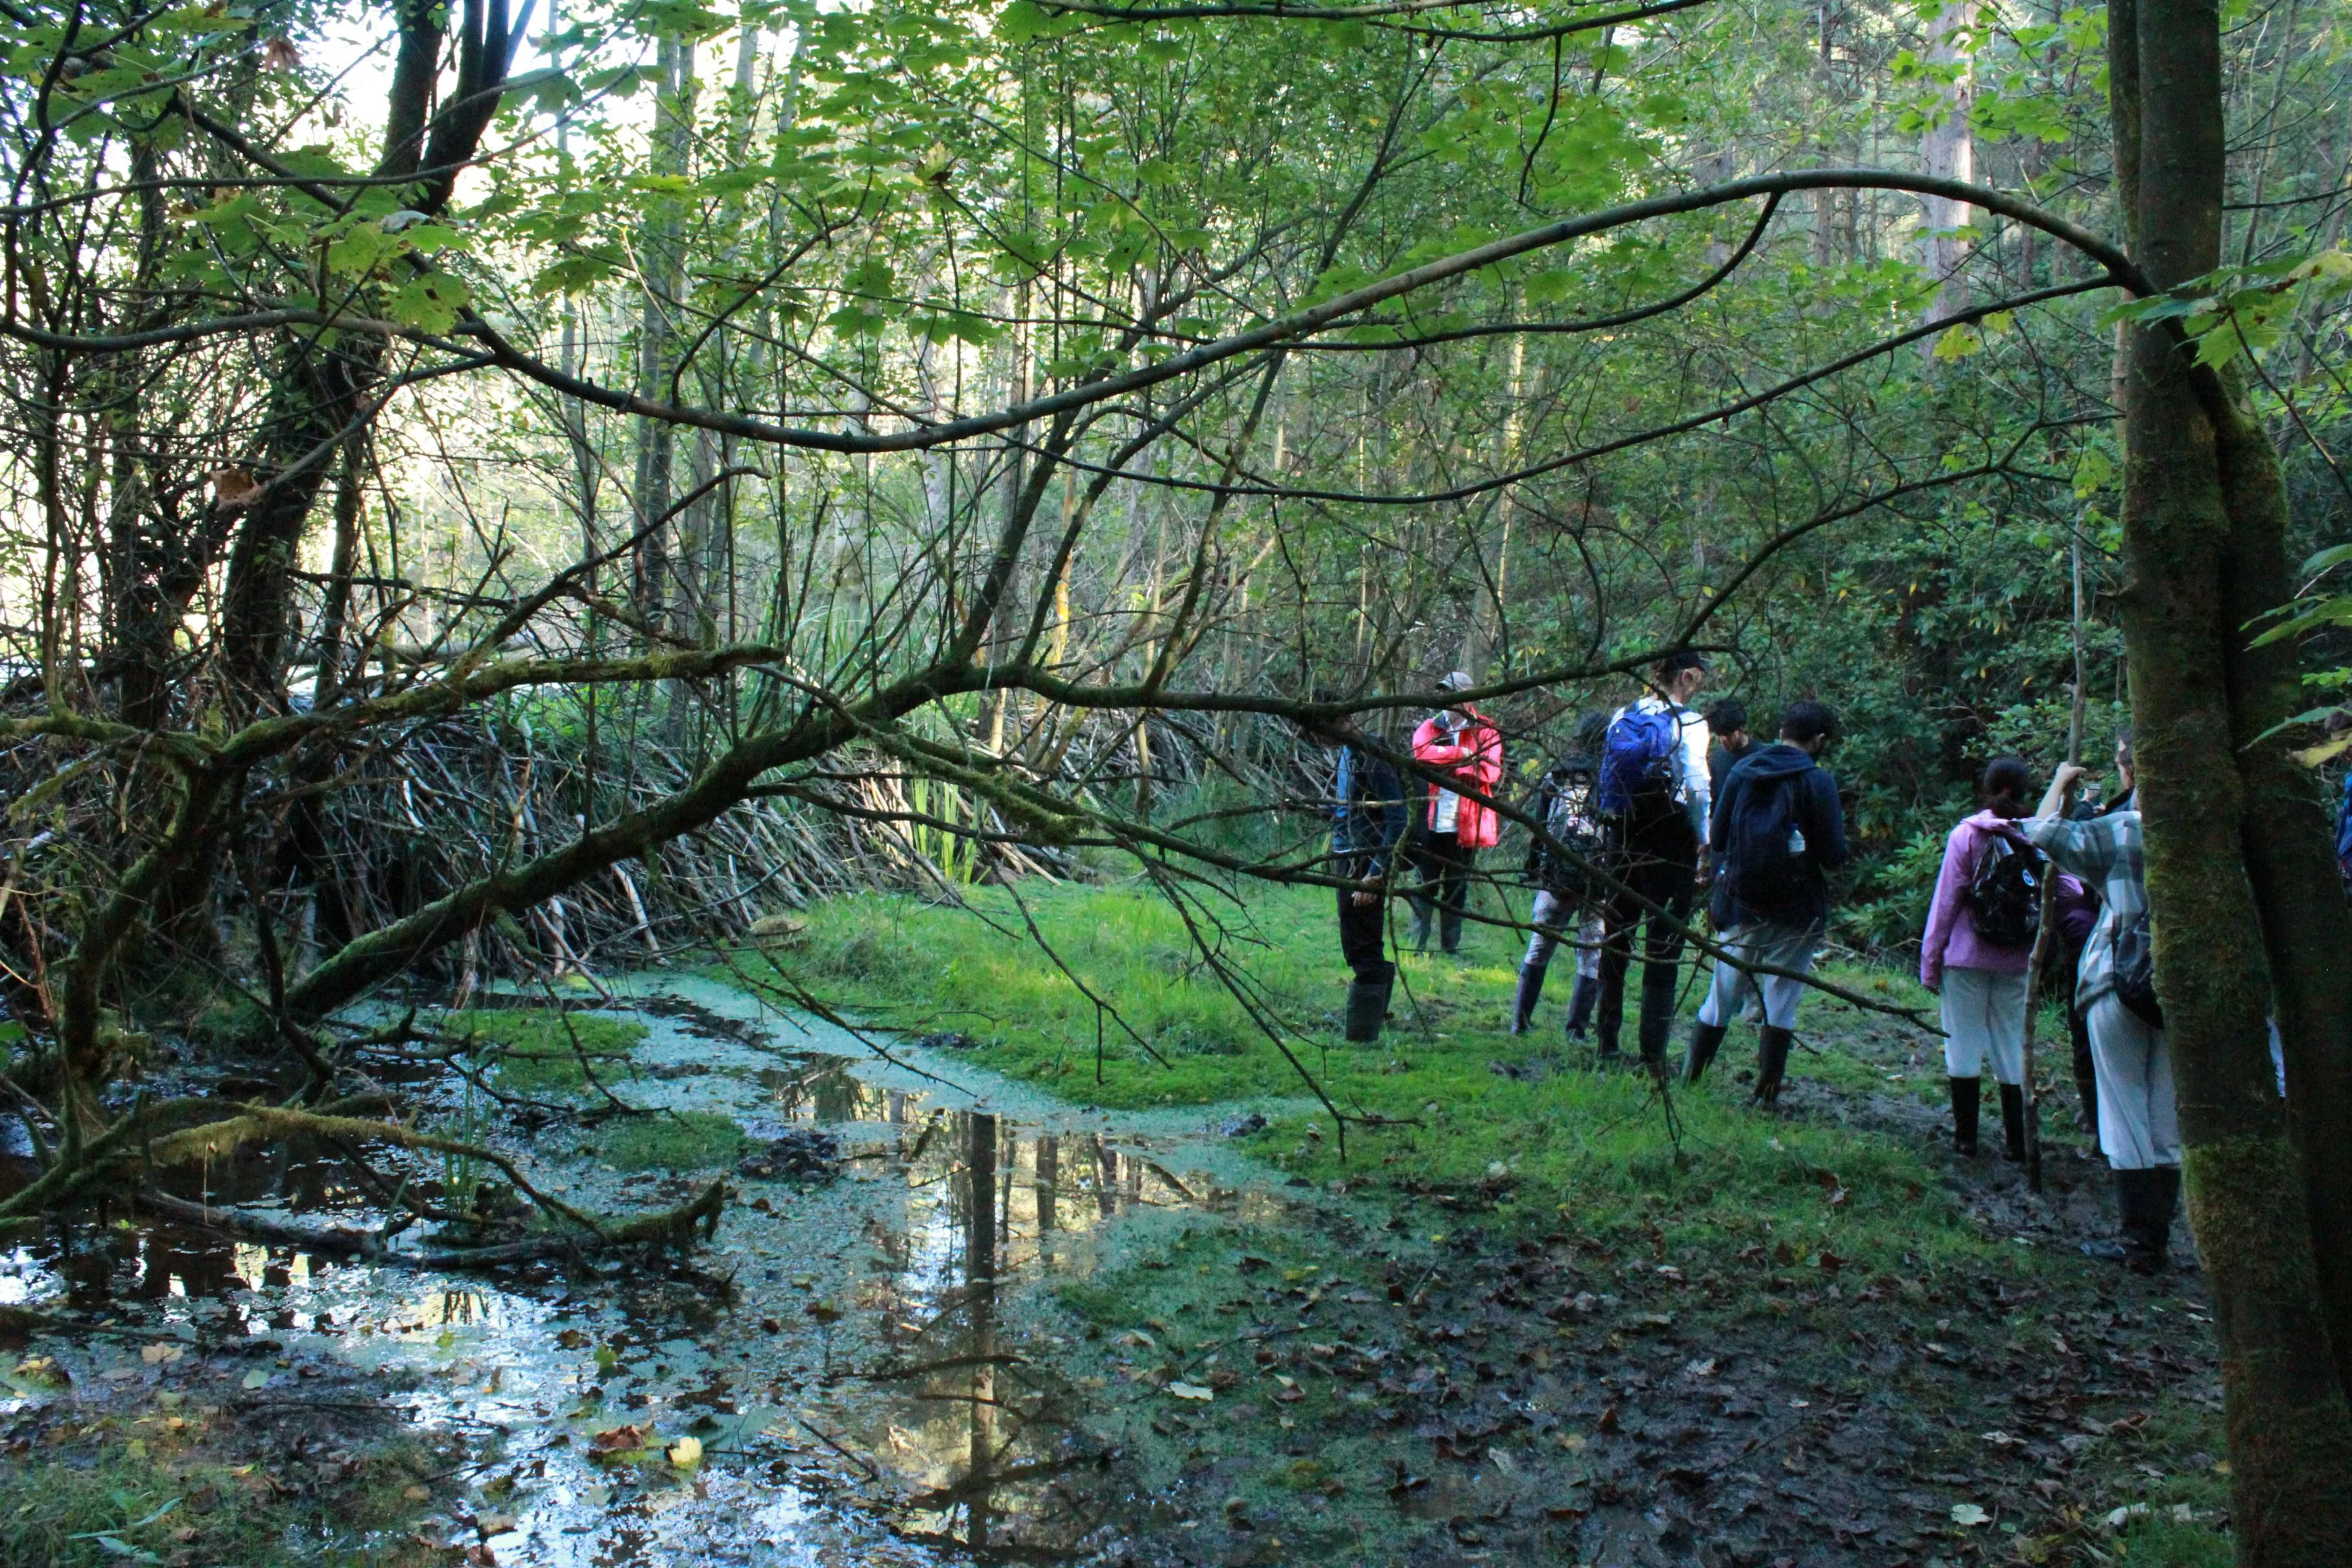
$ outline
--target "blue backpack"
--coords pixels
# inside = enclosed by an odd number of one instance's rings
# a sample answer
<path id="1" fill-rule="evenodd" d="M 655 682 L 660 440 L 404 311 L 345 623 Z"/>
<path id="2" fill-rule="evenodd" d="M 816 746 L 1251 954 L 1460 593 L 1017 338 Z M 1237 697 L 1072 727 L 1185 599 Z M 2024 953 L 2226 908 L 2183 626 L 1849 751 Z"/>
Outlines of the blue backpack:
<path id="1" fill-rule="evenodd" d="M 1673 791 L 1672 755 L 1678 741 L 1678 709 L 1648 710 L 1631 705 L 1613 719 L 1607 729 L 1602 751 L 1596 806 L 1603 813 L 1623 813 L 1640 807 L 1655 808 L 1666 803 Z"/>

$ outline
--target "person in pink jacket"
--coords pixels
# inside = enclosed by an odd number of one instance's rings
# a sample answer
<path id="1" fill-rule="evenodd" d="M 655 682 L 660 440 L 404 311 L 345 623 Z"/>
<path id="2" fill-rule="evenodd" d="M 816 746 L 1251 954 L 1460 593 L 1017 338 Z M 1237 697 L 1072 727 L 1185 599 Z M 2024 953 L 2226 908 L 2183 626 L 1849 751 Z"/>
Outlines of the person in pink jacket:
<path id="1" fill-rule="evenodd" d="M 1418 874 L 1418 884 L 1407 890 L 1413 915 L 1411 938 L 1417 952 L 1426 951 L 1433 904 L 1442 909 L 1441 943 L 1444 954 L 1457 954 L 1468 885 L 1477 851 L 1497 843 L 1499 821 L 1492 808 L 1433 782 L 1428 784 L 1425 819 L 1408 847 L 1408 857 Z M 1457 779 L 1490 800 L 1503 776 L 1503 750 L 1500 732 L 1466 700 L 1439 711 L 1422 722 L 1413 734 L 1411 749 L 1416 761 Z M 1467 673 L 1455 671 L 1440 680 L 1440 690 L 1458 693 L 1475 685 Z"/>
<path id="2" fill-rule="evenodd" d="M 2027 921 L 2020 944 L 2021 902 L 2030 898 L 2036 919 L 2044 866 L 2014 824 L 2026 813 L 2032 781 L 2026 763 L 2012 756 L 1989 762 L 1979 784 L 1983 809 L 1955 826 L 1948 841 L 1921 949 L 1920 982 L 1940 994 L 1956 1151 L 1970 1157 L 1977 1153 L 1980 1080 L 1988 1056 L 1999 1083 L 2008 1157 L 2024 1157 L 2022 1052 L 2032 928 Z M 1979 875 L 1987 856 L 2000 852 L 2021 859 L 2003 886 L 1988 888 Z"/>

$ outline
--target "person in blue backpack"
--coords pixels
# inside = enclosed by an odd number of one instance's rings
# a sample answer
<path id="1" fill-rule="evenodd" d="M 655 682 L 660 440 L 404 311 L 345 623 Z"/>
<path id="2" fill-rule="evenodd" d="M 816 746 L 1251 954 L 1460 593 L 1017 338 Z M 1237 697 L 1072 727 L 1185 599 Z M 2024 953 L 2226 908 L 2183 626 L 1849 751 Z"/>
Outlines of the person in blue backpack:
<path id="1" fill-rule="evenodd" d="M 1835 742 L 1840 726 L 1833 709 L 1815 701 L 1798 701 L 1783 713 L 1777 743 L 1754 750 L 1730 771 L 1710 820 L 1709 848 L 1720 869 L 1712 897 L 1714 922 L 1723 935 L 1709 994 L 1702 1007 L 1685 1062 L 1685 1081 L 1696 1083 L 1722 1045 L 1729 1023 L 1750 991 L 1759 994 L 1764 1014 L 1754 1100 L 1764 1105 L 1776 1104 L 1785 1075 L 1802 984 L 1797 977 L 1810 973 L 1831 906 L 1826 873 L 1850 858 L 1835 782 L 1817 761 Z M 1758 975 L 1742 967 L 1765 964 L 1784 973 Z"/>
<path id="2" fill-rule="evenodd" d="M 1613 714 L 1604 737 L 1596 800 L 1608 827 L 1615 888 L 1605 907 L 1596 1028 L 1598 1059 L 1608 1063 L 1619 1058 L 1625 982 L 1636 928 L 1643 929 L 1642 992 L 1637 1038 L 1643 1062 L 1654 1071 L 1664 1072 L 1686 923 L 1696 891 L 1712 793 L 1707 766 L 1710 735 L 1705 720 L 1686 706 L 1706 676 L 1708 662 L 1697 652 L 1685 651 L 1658 659 L 1649 669 L 1650 692 Z"/>

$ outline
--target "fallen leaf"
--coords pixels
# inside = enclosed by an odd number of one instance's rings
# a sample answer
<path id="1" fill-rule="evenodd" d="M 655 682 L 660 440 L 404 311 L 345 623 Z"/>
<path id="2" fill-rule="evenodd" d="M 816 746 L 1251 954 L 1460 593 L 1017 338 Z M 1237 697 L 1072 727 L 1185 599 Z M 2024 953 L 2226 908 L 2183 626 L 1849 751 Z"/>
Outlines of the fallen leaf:
<path id="1" fill-rule="evenodd" d="M 152 1365 L 168 1364 L 181 1359 L 184 1354 L 183 1348 L 176 1344 L 158 1343 L 142 1347 L 140 1354 L 142 1362 Z"/>
<path id="2" fill-rule="evenodd" d="M 1189 1401 L 1204 1402 L 1212 1401 L 1214 1396 L 1213 1390 L 1204 1385 L 1182 1382 L 1170 1382 L 1164 1390 L 1172 1396 Z"/>
<path id="3" fill-rule="evenodd" d="M 247 1373 L 241 1382 L 241 1385 L 247 1389 L 257 1389 L 266 1386 L 269 1381 L 270 1374 L 265 1369 L 256 1369 Z"/>
<path id="4" fill-rule="evenodd" d="M 680 1437 L 668 1449 L 666 1456 L 674 1468 L 689 1469 L 698 1464 L 703 1457 L 703 1447 L 699 1439 L 690 1435 Z"/>
<path id="5" fill-rule="evenodd" d="M 1972 1503 L 1953 1504 L 1949 1513 L 1953 1522 L 1965 1528 L 1972 1528 L 1984 1525 L 1990 1521 L 1990 1517 L 1981 1506 Z"/>
<path id="6" fill-rule="evenodd" d="M 640 1450 L 647 1447 L 653 1431 L 649 1426 L 631 1424 L 594 1433 L 590 1439 L 589 1451 L 592 1455 L 606 1456 Z"/>

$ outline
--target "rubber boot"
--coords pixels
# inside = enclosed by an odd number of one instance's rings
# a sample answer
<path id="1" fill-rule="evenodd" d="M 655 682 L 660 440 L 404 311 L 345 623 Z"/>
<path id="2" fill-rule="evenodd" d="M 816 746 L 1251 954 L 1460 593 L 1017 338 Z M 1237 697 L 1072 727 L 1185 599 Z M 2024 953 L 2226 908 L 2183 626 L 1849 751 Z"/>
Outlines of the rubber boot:
<path id="1" fill-rule="evenodd" d="M 1685 1083 L 1696 1085 L 1717 1053 L 1727 1033 L 1727 1026 L 1709 1024 L 1702 1020 L 1696 1024 L 1686 1057 L 1684 1074 Z"/>
<path id="2" fill-rule="evenodd" d="M 1640 1014 L 1637 1026 L 1637 1040 L 1643 1064 L 1662 1078 L 1667 1074 L 1667 1051 L 1676 1004 L 1675 981 L 1679 970 L 1674 965 L 1644 965 L 1640 1000 Z"/>
<path id="3" fill-rule="evenodd" d="M 1464 920 L 1464 911 L 1449 906 L 1441 906 L 1439 917 L 1440 941 L 1442 952 L 1446 956 L 1457 956 L 1460 946 Z"/>
<path id="4" fill-rule="evenodd" d="M 2086 1257 L 2108 1261 L 2127 1262 L 2134 1257 L 2133 1239 L 2144 1234 L 2147 1224 L 2145 1218 L 2149 1171 L 2116 1168 L 2113 1173 L 2119 1219 L 2116 1235 L 2084 1240 L 2079 1249 Z"/>
<path id="5" fill-rule="evenodd" d="M 1433 911 L 1426 900 L 1412 900 L 1412 915 L 1408 938 L 1415 954 L 1426 954 Z"/>
<path id="6" fill-rule="evenodd" d="M 1998 1086 L 2003 1125 L 2006 1158 L 2011 1162 L 2022 1162 L 2026 1156 L 2024 1098 L 2021 1085 L 2002 1083 Z"/>
<path id="7" fill-rule="evenodd" d="M 1549 966 L 1523 964 L 1518 971 L 1513 1018 L 1508 1032 L 1515 1037 L 1527 1032 L 1545 984 Z"/>
<path id="8" fill-rule="evenodd" d="M 1581 1040 L 1589 1036 L 1599 989 L 1598 977 L 1579 974 L 1575 978 L 1566 1026 L 1568 1038 Z"/>
<path id="9" fill-rule="evenodd" d="M 1392 966 L 1385 973 L 1359 975 L 1350 984 L 1347 998 L 1343 1033 L 1346 1040 L 1355 1043 L 1370 1043 L 1379 1040 L 1384 1021 L 1392 982 Z"/>
<path id="10" fill-rule="evenodd" d="M 1767 1024 L 1760 1032 L 1759 1064 L 1753 1097 L 1754 1103 L 1767 1107 L 1777 1106 L 1793 1040 L 1792 1031 Z"/>
<path id="11" fill-rule="evenodd" d="M 2169 1236 L 2179 1202 L 2181 1173 L 2179 1166 L 2159 1166 L 2137 1173 L 2142 1179 L 2143 1192 L 2137 1227 L 2125 1237 L 2129 1252 L 2124 1262 L 2135 1274 L 2152 1275 L 2162 1272 L 2169 1261 Z"/>
<path id="12" fill-rule="evenodd" d="M 1948 1078 L 1953 1118 L 1953 1145 L 1955 1153 L 1963 1157 L 1975 1158 L 1979 1153 L 1980 1077 Z"/>

